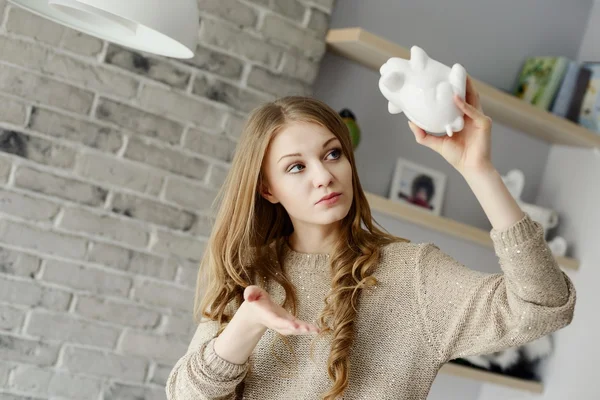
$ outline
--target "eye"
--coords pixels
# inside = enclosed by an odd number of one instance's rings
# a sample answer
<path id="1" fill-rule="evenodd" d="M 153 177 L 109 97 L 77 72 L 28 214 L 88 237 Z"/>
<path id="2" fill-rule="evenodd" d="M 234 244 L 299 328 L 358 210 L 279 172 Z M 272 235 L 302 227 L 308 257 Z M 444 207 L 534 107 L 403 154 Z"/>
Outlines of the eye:
<path id="1" fill-rule="evenodd" d="M 338 159 L 340 158 L 342 154 L 341 149 L 337 148 L 334 149 L 328 153 L 328 156 L 334 155 L 334 158 L 332 159 Z"/>
<path id="2" fill-rule="evenodd" d="M 293 171 L 295 167 L 300 167 L 304 168 L 305 167 L 301 164 L 293 164 L 287 171 L 287 172 L 296 173 L 300 172 L 302 170 Z"/>

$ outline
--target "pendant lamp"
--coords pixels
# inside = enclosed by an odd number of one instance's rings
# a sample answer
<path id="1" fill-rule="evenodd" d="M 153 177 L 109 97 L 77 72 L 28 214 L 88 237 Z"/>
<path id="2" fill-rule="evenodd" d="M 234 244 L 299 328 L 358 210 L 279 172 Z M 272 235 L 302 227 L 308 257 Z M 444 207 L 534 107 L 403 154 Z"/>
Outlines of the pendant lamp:
<path id="1" fill-rule="evenodd" d="M 150 53 L 176 58 L 192 58 L 196 47 L 199 25 L 199 17 L 197 0 L 9 0 L 10 2 L 45 18 L 93 36 L 134 49 Z"/>

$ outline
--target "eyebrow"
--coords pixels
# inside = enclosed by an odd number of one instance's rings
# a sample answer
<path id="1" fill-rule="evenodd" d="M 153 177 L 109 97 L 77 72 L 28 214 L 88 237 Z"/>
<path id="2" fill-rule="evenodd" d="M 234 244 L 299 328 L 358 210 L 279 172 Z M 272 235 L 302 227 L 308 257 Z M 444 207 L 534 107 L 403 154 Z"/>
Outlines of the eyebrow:
<path id="1" fill-rule="evenodd" d="M 277 163 L 279 163 L 283 158 L 290 157 L 299 157 L 302 155 L 299 153 L 294 153 L 292 154 L 288 154 L 283 156 L 279 159 Z M 326 148 L 329 143 L 335 140 L 339 140 L 338 139 L 337 137 L 333 137 L 329 139 L 323 144 L 323 148 Z"/>

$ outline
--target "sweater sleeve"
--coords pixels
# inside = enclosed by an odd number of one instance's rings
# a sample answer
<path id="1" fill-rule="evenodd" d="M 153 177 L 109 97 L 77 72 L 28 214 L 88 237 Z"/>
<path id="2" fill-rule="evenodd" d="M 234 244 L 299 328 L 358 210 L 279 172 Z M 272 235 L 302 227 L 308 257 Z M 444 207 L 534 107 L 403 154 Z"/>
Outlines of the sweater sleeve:
<path id="1" fill-rule="evenodd" d="M 203 321 L 199 325 L 187 351 L 177 362 L 169 374 L 166 386 L 167 400 L 217 400 L 233 399 L 236 387 L 244 378 L 248 369 L 248 361 L 243 364 L 235 364 L 227 361 L 218 356 L 214 349 L 214 344 L 219 324 L 215 321 Z"/>
<path id="2" fill-rule="evenodd" d="M 576 297 L 575 289 L 572 282 L 558 265 L 545 240 L 542 227 L 526 213 L 523 218 L 505 230 L 499 231 L 492 229 L 490 234 L 503 273 L 490 274 L 469 269 L 430 243 L 421 244 L 416 257 L 416 288 L 422 323 L 429 341 L 440 356 L 442 363 L 453 359 L 470 355 L 487 354 L 527 343 L 564 327 L 572 321 Z"/>

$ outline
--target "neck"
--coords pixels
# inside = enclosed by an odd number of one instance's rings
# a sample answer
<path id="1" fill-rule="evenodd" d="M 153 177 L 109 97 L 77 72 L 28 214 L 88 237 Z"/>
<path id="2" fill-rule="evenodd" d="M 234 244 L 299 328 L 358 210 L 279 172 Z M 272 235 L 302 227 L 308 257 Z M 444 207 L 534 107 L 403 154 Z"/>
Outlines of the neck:
<path id="1" fill-rule="evenodd" d="M 333 246 L 339 236 L 339 231 L 338 227 L 326 229 L 322 226 L 315 228 L 304 228 L 298 229 L 296 226 L 293 233 L 288 238 L 288 245 L 295 251 L 303 253 L 326 254 L 330 253 Z"/>

